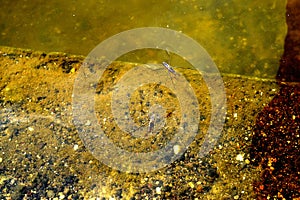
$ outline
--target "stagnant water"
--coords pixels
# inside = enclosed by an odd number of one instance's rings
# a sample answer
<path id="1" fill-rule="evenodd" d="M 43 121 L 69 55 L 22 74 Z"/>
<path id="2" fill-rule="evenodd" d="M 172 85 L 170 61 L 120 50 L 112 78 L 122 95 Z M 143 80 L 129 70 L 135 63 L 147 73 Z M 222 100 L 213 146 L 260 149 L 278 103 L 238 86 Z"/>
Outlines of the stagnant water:
<path id="1" fill-rule="evenodd" d="M 196 40 L 206 49 L 222 72 L 267 78 L 275 77 L 283 50 L 284 38 L 286 33 L 285 14 L 286 1 L 274 0 L 259 1 L 235 0 L 198 0 L 190 1 L 186 0 L 178 1 L 171 0 L 163 1 L 156 0 L 148 1 L 127 0 L 123 1 L 95 0 L 81 1 L 72 0 L 60 1 L 43 1 L 37 0 L 5 1 L 1 0 L 0 12 L 0 45 L 34 49 L 48 52 L 57 51 L 75 54 L 86 55 L 98 44 L 111 36 L 128 29 L 151 26 L 169 28 L 184 33 Z"/>

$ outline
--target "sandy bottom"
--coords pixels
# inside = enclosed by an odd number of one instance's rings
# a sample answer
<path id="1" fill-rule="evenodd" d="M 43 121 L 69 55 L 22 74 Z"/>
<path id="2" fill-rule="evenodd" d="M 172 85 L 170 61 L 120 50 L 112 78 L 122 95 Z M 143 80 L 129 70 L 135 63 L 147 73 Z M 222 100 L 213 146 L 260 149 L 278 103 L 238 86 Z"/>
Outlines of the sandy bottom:
<path id="1" fill-rule="evenodd" d="M 192 70 L 179 71 L 186 76 L 194 90 L 199 104 L 200 116 L 198 133 L 189 147 L 178 159 L 166 166 L 156 171 L 144 173 L 128 173 L 108 167 L 94 157 L 91 152 L 90 146 L 85 146 L 80 138 L 84 136 L 83 132 L 74 126 L 72 112 L 72 95 L 74 82 L 84 58 L 79 56 L 74 56 L 58 53 L 47 54 L 40 52 L 2 47 L 0 51 L 0 189 L 0 199 L 18 199 L 22 198 L 33 199 L 41 198 L 74 199 L 101 198 L 112 199 L 256 199 L 257 194 L 264 190 L 263 186 L 254 189 L 254 185 L 261 180 L 262 169 L 259 163 L 252 164 L 255 158 L 249 156 L 255 153 L 251 147 L 257 116 L 279 91 L 279 87 L 275 81 L 235 76 L 226 74 L 222 75 L 226 92 L 227 110 L 223 129 L 220 133 L 214 146 L 206 155 L 199 154 L 211 119 L 211 105 L 208 87 L 204 84 L 203 79 Z M 108 67 L 100 81 L 95 87 L 95 113 L 99 124 L 106 136 L 118 146 L 134 153 L 155 151 L 160 149 L 168 143 L 179 129 L 181 114 L 189 111 L 182 111 L 176 95 L 168 88 L 160 84 L 146 84 L 131 94 L 128 115 L 134 119 L 135 124 L 147 130 L 144 137 L 133 137 L 117 126 L 111 108 L 111 100 L 115 85 L 125 72 L 133 68 L 134 64 L 115 62 Z M 164 106 L 164 112 L 165 121 L 159 131 L 149 131 L 151 106 L 155 104 L 160 104 Z M 152 121 L 154 130 L 160 124 L 157 118 Z M 114 156 L 115 152 L 109 152 L 107 156 Z M 84 127 L 89 126 L 91 122 L 87 121 Z M 175 155 L 178 149 L 174 148 Z"/>

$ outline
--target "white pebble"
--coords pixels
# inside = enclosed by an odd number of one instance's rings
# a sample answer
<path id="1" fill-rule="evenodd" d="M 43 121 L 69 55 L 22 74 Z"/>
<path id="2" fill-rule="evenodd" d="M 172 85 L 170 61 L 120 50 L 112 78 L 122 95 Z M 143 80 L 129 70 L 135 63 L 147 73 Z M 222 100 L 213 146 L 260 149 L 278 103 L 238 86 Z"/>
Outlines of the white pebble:
<path id="1" fill-rule="evenodd" d="M 64 199 L 65 197 L 65 195 L 61 192 L 57 195 L 59 195 L 59 199 Z"/>
<path id="2" fill-rule="evenodd" d="M 89 120 L 87 120 L 85 124 L 86 126 L 90 126 L 91 125 L 91 121 Z"/>
<path id="3" fill-rule="evenodd" d="M 77 151 L 79 147 L 76 143 L 73 148 L 76 152 Z"/>
<path id="4" fill-rule="evenodd" d="M 174 150 L 174 154 L 176 154 L 177 155 L 180 151 L 180 146 L 178 145 L 174 145 L 173 150 Z"/>
<path id="5" fill-rule="evenodd" d="M 245 160 L 244 159 L 244 155 L 243 154 L 239 154 L 236 156 L 236 160 L 241 161 Z"/>
<path id="6" fill-rule="evenodd" d="M 236 113 L 234 113 L 233 117 L 234 115 L 234 118 L 237 118 L 238 114 Z"/>
<path id="7" fill-rule="evenodd" d="M 161 188 L 160 187 L 156 187 L 156 192 L 157 194 L 161 194 Z"/>

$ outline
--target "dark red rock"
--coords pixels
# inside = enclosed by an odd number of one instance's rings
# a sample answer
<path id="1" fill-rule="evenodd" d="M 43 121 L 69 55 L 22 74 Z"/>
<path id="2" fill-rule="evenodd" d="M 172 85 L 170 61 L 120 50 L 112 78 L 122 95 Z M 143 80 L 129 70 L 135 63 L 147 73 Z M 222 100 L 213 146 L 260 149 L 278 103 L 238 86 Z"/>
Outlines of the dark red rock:
<path id="1" fill-rule="evenodd" d="M 294 86 L 283 86 L 278 94 L 263 110 L 257 117 L 252 144 L 251 157 L 255 165 L 259 165 L 262 169 L 261 180 L 254 184 L 254 188 L 258 195 L 259 199 L 264 199 L 268 196 L 272 197 L 275 196 L 279 199 L 282 197 L 289 199 L 300 197 L 300 86 Z"/>

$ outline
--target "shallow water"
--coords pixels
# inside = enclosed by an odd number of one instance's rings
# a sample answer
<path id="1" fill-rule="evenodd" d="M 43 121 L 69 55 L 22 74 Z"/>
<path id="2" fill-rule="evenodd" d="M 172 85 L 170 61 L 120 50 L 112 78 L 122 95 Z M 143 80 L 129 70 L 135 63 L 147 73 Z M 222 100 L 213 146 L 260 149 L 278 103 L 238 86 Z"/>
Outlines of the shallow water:
<path id="1" fill-rule="evenodd" d="M 150 198 L 163 199 L 190 198 L 209 199 L 255 199 L 256 194 L 262 194 L 266 190 L 260 182 L 264 171 L 252 163 L 262 158 L 260 148 L 253 148 L 252 138 L 255 143 L 265 132 L 258 132 L 253 139 L 253 130 L 262 123 L 256 117 L 281 90 L 274 79 L 283 50 L 284 37 L 286 32 L 285 15 L 285 1 L 222 1 L 218 0 L 204 1 L 141 1 L 129 0 L 124 3 L 105 1 L 90 1 L 80 2 L 71 0 L 60 2 L 25 1 L 1 3 L 0 45 L 28 48 L 48 52 L 59 51 L 75 54 L 86 55 L 102 41 L 122 31 L 138 27 L 155 26 L 173 29 L 186 34 L 201 44 L 208 52 L 221 72 L 224 83 L 224 97 L 211 102 L 220 92 L 211 90 L 218 83 L 212 73 L 212 86 L 203 81 L 206 73 L 196 73 L 190 62 L 166 49 L 143 49 L 130 52 L 118 58 L 119 62 L 113 62 L 105 71 L 102 78 L 93 84 L 77 69 L 82 68 L 83 56 L 74 56 L 61 53 L 45 53 L 0 47 L 0 151 L 0 198 L 16 199 L 25 197 L 40 198 L 67 197 L 71 199 L 89 198 L 140 199 Z M 104 154 L 102 135 L 89 128 L 94 122 L 84 115 L 85 110 L 94 116 L 106 135 L 115 145 L 131 152 L 132 157 L 121 157 L 112 147 Z M 92 88 L 93 93 L 85 99 L 96 104 L 89 107 L 88 103 L 79 104 L 78 116 L 83 116 L 84 123 L 77 125 L 74 113 L 74 81 L 77 77 L 87 87 L 76 90 L 81 94 Z M 207 134 L 213 118 L 212 107 L 219 105 L 226 114 L 223 130 L 216 135 Z M 163 148 L 176 136 L 178 140 L 169 147 L 170 156 L 159 157 L 145 167 L 141 161 L 142 153 L 154 152 Z M 296 176 L 283 183 L 284 195 L 297 196 L 298 192 L 290 192 L 297 180 Z M 161 170 L 144 173 L 129 173 L 133 169 L 119 170 L 130 161 L 136 161 L 137 166 L 146 168 L 135 168 L 133 172 L 146 172 L 150 166 Z M 119 164 L 116 169 L 98 158 L 99 153 Z M 192 133 L 197 134 L 187 150 L 180 142 L 189 141 L 186 135 Z M 163 60 L 173 66 L 177 75 L 171 73 L 162 66 Z M 273 166 L 284 174 L 291 174 L 289 167 Z M 287 135 L 288 141 L 300 136 L 294 127 L 295 134 Z M 189 97 L 192 93 L 186 90 L 189 85 L 193 88 L 196 99 Z M 281 195 L 273 184 L 266 189 L 275 191 L 274 195 Z M 292 87 L 283 98 L 293 97 Z M 274 159 L 270 159 L 265 170 L 271 169 Z M 299 120 L 299 115 L 292 115 L 292 122 Z M 90 75 L 99 73 L 91 67 Z M 188 86 L 179 76 L 187 78 Z M 295 149 L 294 155 L 299 155 L 297 148 L 286 146 Z M 191 125 L 198 119 L 196 129 Z M 170 163 L 163 168 L 157 164 Z M 128 85 L 138 86 L 129 90 Z M 273 146 L 272 138 L 267 145 Z M 176 131 L 185 133 L 178 136 Z M 192 107 L 196 104 L 199 108 Z"/>
<path id="2" fill-rule="evenodd" d="M 171 0 L 165 1 L 147 1 L 127 0 L 122 2 L 105 0 L 99 1 L 90 0 L 82 2 L 73 0 L 61 1 L 42 1 L 38 0 L 30 1 L 1 1 L 0 16 L 0 45 L 34 49 L 48 52 L 57 51 L 75 54 L 86 55 L 103 40 L 122 31 L 134 28 L 152 26 L 169 28 L 184 33 L 198 41 L 209 53 L 219 68 L 221 72 L 232 73 L 261 77 L 275 77 L 278 68 L 280 56 L 282 55 L 284 39 L 286 33 L 285 16 L 285 9 L 286 1 L 276 0 L 259 1 L 235 0 L 213 0 L 175 1 Z"/>

